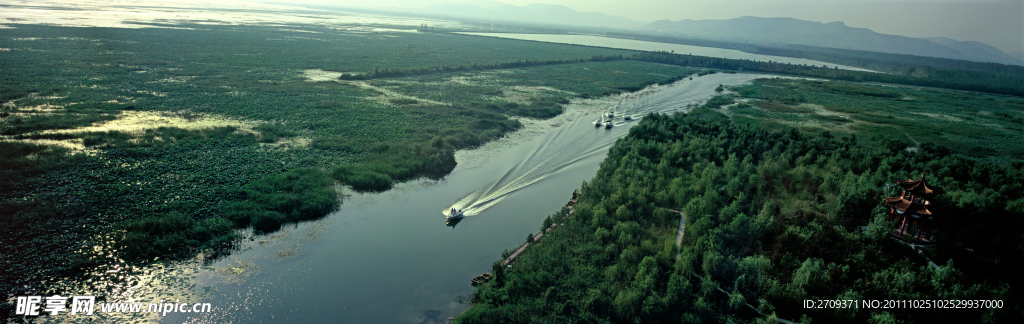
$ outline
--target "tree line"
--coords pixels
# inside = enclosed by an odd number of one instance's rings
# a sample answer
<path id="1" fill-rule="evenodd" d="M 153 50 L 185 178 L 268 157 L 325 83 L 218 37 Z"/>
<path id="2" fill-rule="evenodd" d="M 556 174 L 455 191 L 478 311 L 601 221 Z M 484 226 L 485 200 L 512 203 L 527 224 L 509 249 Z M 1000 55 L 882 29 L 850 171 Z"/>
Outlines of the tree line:
<path id="1" fill-rule="evenodd" d="M 479 64 L 451 66 L 440 65 L 428 67 L 400 68 L 375 68 L 374 72 L 360 73 L 344 73 L 338 78 L 341 80 L 365 80 L 390 77 L 402 77 L 437 73 L 466 71 L 487 70 L 516 68 L 538 66 L 575 63 L 612 61 L 626 59 L 621 55 L 596 55 L 589 58 L 564 59 L 546 60 L 520 60 L 513 62 L 506 62 Z"/>

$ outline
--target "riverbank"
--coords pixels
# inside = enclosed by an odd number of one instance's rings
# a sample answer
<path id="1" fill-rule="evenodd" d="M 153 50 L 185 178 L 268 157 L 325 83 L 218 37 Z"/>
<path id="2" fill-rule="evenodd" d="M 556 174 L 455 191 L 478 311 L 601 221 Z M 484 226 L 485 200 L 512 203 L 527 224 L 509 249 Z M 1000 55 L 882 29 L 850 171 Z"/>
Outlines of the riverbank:
<path id="1" fill-rule="evenodd" d="M 710 321 L 751 321 L 759 317 L 784 322 L 898 321 L 928 323 L 951 319 L 967 322 L 1012 322 L 1020 320 L 1020 307 L 1002 307 L 999 302 L 1018 306 L 1022 295 L 1005 289 L 1020 280 L 1003 266 L 1020 255 L 1020 247 L 1004 243 L 1020 236 L 1021 211 L 1000 206 L 960 197 L 1022 177 L 1019 163 L 1000 165 L 927 150 L 908 152 L 902 146 L 859 145 L 850 134 L 804 133 L 792 127 L 774 131 L 733 122 L 713 111 L 703 114 L 649 115 L 611 148 L 595 178 L 579 187 L 582 195 L 574 216 L 517 257 L 513 269 L 494 263 L 492 284 L 479 286 L 474 294 L 475 306 L 458 319 L 458 323 L 609 321 L 613 322 Z M 886 183 L 920 171 L 921 166 L 936 163 L 950 167 L 927 174 L 948 192 L 935 199 L 954 199 L 964 205 L 932 200 L 947 216 L 928 229 L 952 243 L 935 249 L 957 256 L 957 264 L 934 265 L 889 237 L 890 228 L 899 224 L 887 224 L 879 193 Z M 847 308 L 840 311 L 802 307 L 801 300 L 899 300 L 930 294 L 946 300 L 970 299 L 976 292 L 992 296 L 993 306 L 962 309 L 895 309 Z M 1018 190 L 989 191 L 1011 202 L 1024 201 Z M 965 216 L 1000 220 L 989 222 L 963 222 Z M 979 169 L 994 173 L 988 177 L 968 176 Z M 867 223 L 882 230 L 862 231 L 858 225 Z M 968 243 L 976 253 L 965 254 L 960 250 Z M 687 215 L 682 225 L 677 209 Z"/>
<path id="2" fill-rule="evenodd" d="M 287 239 L 281 247 L 257 248 L 232 255 L 232 260 L 219 261 L 211 265 L 218 268 L 247 264 L 260 272 L 238 285 L 226 285 L 204 276 L 195 282 L 198 286 L 214 286 L 220 294 L 206 301 L 232 309 L 244 309 L 254 302 L 267 307 L 241 314 L 228 312 L 212 317 L 212 321 L 239 321 L 258 316 L 275 316 L 275 322 L 317 321 L 317 314 L 292 312 L 314 302 L 351 306 L 336 311 L 340 320 L 351 322 L 382 322 L 382 314 L 389 314 L 384 320 L 398 322 L 443 321 L 464 311 L 473 291 L 469 279 L 491 270 L 492 263 L 509 247 L 520 245 L 528 234 L 537 232 L 545 217 L 564 206 L 566 195 L 586 180 L 593 178 L 609 147 L 618 139 L 629 133 L 629 127 L 596 130 L 590 122 L 617 104 L 638 109 L 641 105 L 649 111 L 674 111 L 710 98 L 719 84 L 738 84 L 756 77 L 752 75 L 712 74 L 669 85 L 653 86 L 639 92 L 597 99 L 575 99 L 566 108 L 566 113 L 551 120 L 521 120 L 525 126 L 515 133 L 472 150 L 457 151 L 458 167 L 443 180 L 423 179 L 397 185 L 394 189 L 379 193 L 346 192 L 344 208 L 322 220 L 300 224 L 299 229 L 312 224 L 328 224 L 319 240 L 301 246 L 304 252 L 293 258 L 276 258 L 277 253 L 286 254 Z M 483 188 L 491 188 L 502 200 L 476 216 L 467 216 L 454 228 L 445 226 L 444 209 Z M 338 291 L 358 291 L 366 293 L 338 295 Z M 502 182 L 499 178 L 522 179 L 518 182 Z M 174 320 L 185 321 L 192 317 L 180 316 Z"/>

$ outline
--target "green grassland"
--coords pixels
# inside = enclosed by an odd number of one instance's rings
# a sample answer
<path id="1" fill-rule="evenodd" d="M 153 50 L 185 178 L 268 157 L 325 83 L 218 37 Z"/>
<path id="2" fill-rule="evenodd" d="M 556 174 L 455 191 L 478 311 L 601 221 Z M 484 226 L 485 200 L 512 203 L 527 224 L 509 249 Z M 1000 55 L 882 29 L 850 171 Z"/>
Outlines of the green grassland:
<path id="1" fill-rule="evenodd" d="M 695 73 L 696 69 L 625 60 L 603 62 L 585 62 L 489 71 L 440 73 L 399 79 L 389 79 L 378 83 L 387 88 L 403 94 L 425 99 L 458 104 L 483 104 L 488 105 L 523 104 L 555 102 L 567 96 L 592 97 L 604 96 L 625 91 L 636 91 L 648 85 L 658 83 L 668 83 L 678 80 L 683 76 Z"/>
<path id="2" fill-rule="evenodd" d="M 827 130 L 843 133 L 856 133 L 862 141 L 878 143 L 885 139 L 896 140 L 908 146 L 916 147 L 925 142 L 937 144 L 958 153 L 981 157 L 993 156 L 1012 159 L 1024 159 L 1024 100 L 1015 97 L 949 90 L 888 86 L 839 82 L 780 79 L 760 79 L 751 84 L 734 87 L 735 94 L 727 96 L 741 103 L 725 109 L 737 122 L 763 125 L 776 128 L 787 125 L 815 132 Z"/>
<path id="3" fill-rule="evenodd" d="M 0 36 L 0 48 L 8 48 L 0 62 L 0 201 L 0 258 L 2 291 L 50 291 L 40 281 L 85 273 L 110 259 L 98 257 L 116 251 L 117 256 L 134 262 L 192 256 L 205 250 L 210 257 L 225 252 L 238 238 L 233 229 L 251 226 L 259 232 L 271 232 L 284 223 L 321 217 L 337 207 L 335 180 L 362 190 L 388 189 L 394 182 L 422 176 L 443 177 L 455 166 L 453 150 L 473 147 L 521 127 L 515 116 L 546 118 L 561 113 L 561 105 L 576 97 L 600 96 L 680 79 L 696 70 L 635 61 L 584 62 L 579 59 L 632 53 L 627 51 L 410 31 L 354 32 L 319 26 L 254 26 L 172 25 L 191 29 L 148 28 L 132 29 L 13 25 Z M 306 70 L 366 73 L 382 68 L 398 69 L 549 60 L 575 61 L 562 64 L 503 69 L 438 73 L 362 81 L 310 80 Z M 84 127 L 127 122 L 140 117 L 169 118 L 177 122 L 157 127 L 125 128 Z M 67 254 L 45 253 L 54 250 L 72 252 Z"/>

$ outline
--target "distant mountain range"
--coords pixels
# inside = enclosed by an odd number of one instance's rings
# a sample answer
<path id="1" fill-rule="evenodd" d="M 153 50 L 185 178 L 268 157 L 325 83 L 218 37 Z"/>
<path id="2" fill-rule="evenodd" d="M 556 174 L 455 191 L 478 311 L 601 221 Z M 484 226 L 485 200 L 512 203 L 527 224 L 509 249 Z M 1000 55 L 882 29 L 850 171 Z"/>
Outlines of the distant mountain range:
<path id="1" fill-rule="evenodd" d="M 686 20 L 676 21 L 662 20 L 647 24 L 621 17 L 595 12 L 580 12 L 565 6 L 544 4 L 512 5 L 492 0 L 464 0 L 434 5 L 418 9 L 386 8 L 391 11 L 452 17 L 461 17 L 485 20 L 607 28 L 611 29 L 648 30 L 670 33 L 686 37 L 719 40 L 777 46 L 789 44 L 946 58 L 983 62 L 1024 65 L 1024 53 L 1008 54 L 985 43 L 974 41 L 959 41 L 943 37 L 931 38 L 918 38 L 877 33 L 869 29 L 849 27 L 842 22 L 821 23 L 790 18 L 764 18 L 748 16 L 721 20 Z"/>
<path id="2" fill-rule="evenodd" d="M 567 25 L 619 29 L 633 29 L 643 27 L 645 23 L 597 12 L 580 12 L 565 6 L 534 3 L 522 6 L 518 6 L 490 0 L 469 0 L 450 3 L 444 3 L 413 10 L 418 14 L 429 14 L 454 17 L 463 17 L 496 21 L 510 21 L 543 24 Z M 393 10 L 411 12 L 407 9 L 402 9 L 392 8 Z"/>
<path id="3" fill-rule="evenodd" d="M 856 28 L 847 26 L 842 22 L 821 23 L 789 18 L 763 18 L 746 16 L 732 19 L 718 20 L 688 20 L 674 21 L 662 20 L 649 24 L 645 28 L 665 32 L 669 32 L 689 37 L 721 40 L 768 45 L 778 45 L 792 44 L 845 49 L 925 56 L 985 62 L 1022 65 L 1023 61 L 992 46 L 976 41 L 959 41 L 947 38 L 916 38 L 878 33 L 866 28 Z"/>

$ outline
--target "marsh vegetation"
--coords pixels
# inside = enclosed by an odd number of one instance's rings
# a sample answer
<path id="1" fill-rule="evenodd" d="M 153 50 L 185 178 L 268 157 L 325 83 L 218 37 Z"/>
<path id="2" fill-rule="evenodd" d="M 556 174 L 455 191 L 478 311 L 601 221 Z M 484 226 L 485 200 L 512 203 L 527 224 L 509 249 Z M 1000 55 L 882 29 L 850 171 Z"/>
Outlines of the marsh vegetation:
<path id="1" fill-rule="evenodd" d="M 734 94 L 719 96 L 724 100 L 740 102 L 725 109 L 735 122 L 754 124 L 769 128 L 779 128 L 786 125 L 812 132 L 828 130 L 839 133 L 856 134 L 860 142 L 880 145 L 886 140 L 893 140 L 915 150 L 923 143 L 933 143 L 956 153 L 983 159 L 994 159 L 1003 162 L 1024 159 L 1024 113 L 1024 101 L 1019 97 L 1005 96 L 946 90 L 838 82 L 777 79 L 760 79 L 751 84 L 733 88 Z"/>
<path id="2" fill-rule="evenodd" d="M 156 23 L 136 29 L 12 24 L 0 37 L 0 48 L 6 49 L 0 68 L 0 267 L 0 289 L 13 295 L 66 293 L 47 281 L 78 277 L 104 267 L 111 257 L 136 265 L 201 256 L 212 259 L 232 252 L 245 228 L 264 235 L 291 223 L 319 218 L 339 208 L 339 184 L 360 191 L 380 191 L 415 178 L 443 179 L 455 166 L 454 150 L 474 148 L 521 128 L 523 119 L 559 116 L 570 99 L 602 97 L 719 72 L 755 71 L 843 80 L 851 82 L 767 80 L 730 88 L 686 115 L 652 117 L 614 148 L 597 179 L 586 185 L 577 218 L 565 221 L 563 210 L 553 220 L 567 223 L 511 272 L 495 268 L 496 281 L 477 291 L 478 305 L 463 320 L 469 322 L 502 318 L 528 321 L 577 319 L 601 321 L 720 318 L 747 319 L 737 305 L 744 301 L 788 317 L 798 313 L 794 299 L 835 296 L 936 296 L 1020 299 L 1003 287 L 1010 279 L 985 272 L 984 266 L 955 268 L 947 262 L 939 274 L 921 274 L 914 259 L 886 241 L 851 229 L 856 225 L 874 224 L 871 190 L 929 164 L 944 185 L 958 191 L 957 200 L 942 202 L 970 215 L 1002 220 L 1019 228 L 1020 190 L 1010 179 L 1020 178 L 1022 104 L 1019 97 L 930 89 L 868 85 L 861 80 L 1019 95 L 1022 91 L 1011 74 L 983 82 L 986 71 L 966 77 L 921 78 L 786 64 L 521 41 L 443 33 L 417 33 L 412 26 L 334 28 L 310 23 L 281 26 Z M 968 258 L 980 265 L 997 265 L 1021 247 L 997 250 L 998 240 L 1019 241 L 1019 232 L 980 223 L 939 234 L 965 244 L 935 250 L 939 260 Z M 856 322 L 877 317 L 906 320 L 920 315 L 909 312 L 886 314 L 809 312 L 807 317 Z M 654 207 L 682 208 L 688 212 L 687 239 L 681 251 L 668 242 L 678 218 Z M 692 271 L 732 291 L 725 300 L 686 274 Z M 910 278 L 891 295 L 868 278 Z M 1002 319 L 1008 313 L 977 311 L 956 315 L 966 319 Z M 801 249 L 808 241 L 819 246 L 843 244 L 852 257 L 823 249 Z M 985 250 L 970 258 L 955 248 L 967 246 Z M 957 284 L 969 290 L 949 292 Z"/>
<path id="3" fill-rule="evenodd" d="M 510 41 L 456 35 L 350 31 L 312 25 L 280 27 L 201 25 L 134 29 L 19 25 L 0 36 L 0 47 L 9 48 L 1 67 L 2 117 L 0 124 L 3 175 L 0 186 L 5 271 L 2 275 L 5 292 L 50 291 L 34 279 L 76 276 L 109 261 L 83 253 L 37 257 L 43 249 L 91 250 L 95 245 L 133 262 L 186 258 L 202 253 L 212 258 L 229 251 L 239 237 L 235 229 L 249 227 L 268 233 L 287 223 L 322 217 L 338 206 L 335 180 L 358 190 L 385 190 L 395 182 L 421 177 L 441 178 L 455 167 L 454 150 L 474 147 L 521 127 L 515 117 L 547 118 L 559 114 L 569 98 L 601 96 L 679 79 L 695 70 L 640 62 L 593 59 L 623 55 L 629 51 Z M 367 81 L 309 80 L 306 70 L 370 73 L 376 69 L 425 69 L 435 66 L 471 66 L 475 64 L 496 69 L 451 71 Z M 500 66 L 495 63 L 560 61 L 560 65 Z"/>

